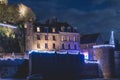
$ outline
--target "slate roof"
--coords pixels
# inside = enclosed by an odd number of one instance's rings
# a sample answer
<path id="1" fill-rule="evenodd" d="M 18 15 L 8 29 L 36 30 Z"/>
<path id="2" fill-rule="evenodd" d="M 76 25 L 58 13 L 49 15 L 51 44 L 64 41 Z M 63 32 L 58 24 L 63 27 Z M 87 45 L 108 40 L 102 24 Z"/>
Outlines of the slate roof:
<path id="1" fill-rule="evenodd" d="M 66 22 L 55 22 L 53 23 L 43 23 L 45 24 L 41 23 L 34 23 L 34 32 L 38 32 L 36 31 L 38 26 L 39 28 L 40 26 L 40 31 L 41 29 L 40 33 L 42 33 L 46 32 L 52 33 L 52 28 L 55 28 L 56 29 L 56 33 L 63 32 L 74 32 L 72 33 L 77 32 L 77 30 Z M 64 27 L 64 31 L 61 30 L 61 27 Z M 47 32 L 46 30 L 46 28 L 48 28 Z"/>
<path id="2" fill-rule="evenodd" d="M 100 34 L 101 33 L 97 33 L 93 34 L 89 34 L 83 35 L 80 37 L 80 43 L 83 44 L 92 43 L 96 43 L 96 41 L 98 38 Z"/>

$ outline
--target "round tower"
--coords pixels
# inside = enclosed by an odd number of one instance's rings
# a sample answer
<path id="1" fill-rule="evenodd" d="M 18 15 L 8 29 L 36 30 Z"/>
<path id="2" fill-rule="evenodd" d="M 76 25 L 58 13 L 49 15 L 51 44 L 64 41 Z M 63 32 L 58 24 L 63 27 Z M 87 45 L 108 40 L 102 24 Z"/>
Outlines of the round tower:
<path id="1" fill-rule="evenodd" d="M 93 46 L 96 59 L 97 59 L 100 70 L 99 68 L 100 73 L 101 71 L 100 76 L 101 74 L 103 78 L 113 78 L 114 76 L 114 46 L 112 45 L 106 44 L 108 45 L 97 45 Z"/>

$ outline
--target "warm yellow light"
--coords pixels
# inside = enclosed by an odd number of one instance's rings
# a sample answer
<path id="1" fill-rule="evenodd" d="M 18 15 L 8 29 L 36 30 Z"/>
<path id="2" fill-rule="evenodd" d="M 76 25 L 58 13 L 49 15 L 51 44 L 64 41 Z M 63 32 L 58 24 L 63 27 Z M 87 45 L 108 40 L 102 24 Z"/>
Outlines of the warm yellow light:
<path id="1" fill-rule="evenodd" d="M 64 41 L 64 36 L 61 36 L 61 41 Z"/>
<path id="2" fill-rule="evenodd" d="M 25 17 L 27 12 L 27 7 L 25 5 L 21 4 L 19 6 L 19 13 L 20 17 Z"/>
<path id="3" fill-rule="evenodd" d="M 52 32 L 55 32 L 55 28 L 52 28 Z"/>
<path id="4" fill-rule="evenodd" d="M 38 26 L 37 28 L 37 32 L 40 32 L 40 28 Z"/>
<path id="5" fill-rule="evenodd" d="M 27 28 L 27 23 L 25 23 L 24 26 L 24 28 Z"/>

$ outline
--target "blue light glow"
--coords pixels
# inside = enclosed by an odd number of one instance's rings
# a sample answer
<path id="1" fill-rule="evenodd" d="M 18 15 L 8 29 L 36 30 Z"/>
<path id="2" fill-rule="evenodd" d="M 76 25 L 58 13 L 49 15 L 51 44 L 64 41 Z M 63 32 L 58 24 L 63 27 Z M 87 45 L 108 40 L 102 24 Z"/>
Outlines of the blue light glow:
<path id="1" fill-rule="evenodd" d="M 88 63 L 99 64 L 99 63 L 98 59 L 97 61 L 90 61 L 87 60 L 83 61 L 87 64 Z"/>
<path id="2" fill-rule="evenodd" d="M 30 50 L 28 53 L 30 54 L 34 52 L 39 53 L 48 53 L 52 54 L 56 52 L 54 51 L 46 51 L 34 50 Z"/>
<path id="3" fill-rule="evenodd" d="M 115 45 L 111 45 L 107 44 L 105 45 L 97 45 L 93 46 L 93 48 L 97 48 L 106 47 L 113 47 L 114 49 Z"/>
<path id="4" fill-rule="evenodd" d="M 67 54 L 67 51 L 58 51 L 55 53 L 62 54 Z"/>
<path id="5" fill-rule="evenodd" d="M 17 28 L 17 27 L 12 25 L 1 23 L 0 22 L 0 26 L 5 26 L 11 28 Z"/>
<path id="6" fill-rule="evenodd" d="M 28 51 L 28 54 L 30 54 L 34 52 L 37 53 L 43 53 L 56 54 L 54 53 L 61 54 L 79 54 L 81 52 L 79 51 L 74 50 L 68 51 L 64 51 L 66 50 L 60 51 L 47 51 L 35 50 L 32 50 Z"/>
<path id="7" fill-rule="evenodd" d="M 109 43 L 111 45 L 115 45 L 114 38 L 114 31 L 111 31 L 111 35 Z"/>
<path id="8" fill-rule="evenodd" d="M 83 52 L 83 53 L 85 61 L 86 60 L 90 59 L 89 58 L 89 55 L 87 51 Z"/>

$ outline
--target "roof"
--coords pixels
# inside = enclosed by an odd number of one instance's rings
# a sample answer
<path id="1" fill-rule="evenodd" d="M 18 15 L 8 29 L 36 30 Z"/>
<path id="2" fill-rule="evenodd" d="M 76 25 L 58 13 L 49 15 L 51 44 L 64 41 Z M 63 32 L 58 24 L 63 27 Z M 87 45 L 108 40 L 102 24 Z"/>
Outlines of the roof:
<path id="1" fill-rule="evenodd" d="M 100 34 L 101 33 L 97 33 L 93 34 L 86 34 L 81 36 L 80 41 L 81 44 L 88 43 L 95 43 L 98 38 Z"/>
<path id="2" fill-rule="evenodd" d="M 51 33 L 52 33 L 52 28 L 55 28 L 56 29 L 56 33 L 63 32 L 77 32 L 75 28 L 70 25 L 66 22 L 59 22 L 55 21 L 57 22 L 53 22 L 49 23 L 51 22 L 47 23 L 34 23 L 34 31 L 36 32 L 37 29 L 35 28 L 40 27 L 40 29 L 41 31 L 39 32 L 46 32 L 46 28 L 48 28 L 48 32 Z"/>

